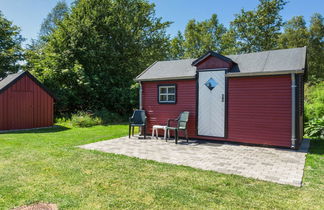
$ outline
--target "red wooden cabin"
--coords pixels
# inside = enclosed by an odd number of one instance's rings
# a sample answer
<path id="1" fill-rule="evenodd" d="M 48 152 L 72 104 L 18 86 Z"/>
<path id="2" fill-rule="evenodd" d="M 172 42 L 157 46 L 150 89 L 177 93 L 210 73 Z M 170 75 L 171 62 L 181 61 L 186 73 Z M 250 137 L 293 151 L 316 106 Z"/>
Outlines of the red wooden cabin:
<path id="1" fill-rule="evenodd" d="M 52 126 L 53 124 L 54 97 L 37 79 L 28 72 L 21 72 L 9 75 L 0 81 L 0 130 L 26 129 Z"/>
<path id="2" fill-rule="evenodd" d="M 140 108 L 145 110 L 148 118 L 148 131 L 150 133 L 153 125 L 165 125 L 168 119 L 177 117 L 181 111 L 190 111 L 188 129 L 189 137 L 193 139 L 216 140 L 296 148 L 300 145 L 303 135 L 303 95 L 304 75 L 306 68 L 306 47 L 289 49 L 276 50 L 245 54 L 224 56 L 211 51 L 197 59 L 187 59 L 155 62 L 135 79 L 141 84 L 140 93 Z"/>

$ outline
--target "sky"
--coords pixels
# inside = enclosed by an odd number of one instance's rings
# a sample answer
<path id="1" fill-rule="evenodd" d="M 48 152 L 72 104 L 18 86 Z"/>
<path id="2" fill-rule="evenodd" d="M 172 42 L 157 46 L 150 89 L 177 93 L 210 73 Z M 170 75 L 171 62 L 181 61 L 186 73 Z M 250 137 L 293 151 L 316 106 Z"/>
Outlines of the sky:
<path id="1" fill-rule="evenodd" d="M 177 31 L 183 32 L 187 23 L 191 19 L 195 19 L 199 21 L 209 19 L 213 13 L 217 14 L 220 22 L 227 27 L 234 18 L 234 14 L 239 13 L 241 9 L 250 10 L 255 8 L 258 4 L 258 0 L 148 0 L 156 5 L 156 16 L 161 17 L 165 21 L 172 21 L 173 23 L 166 31 L 172 36 L 176 35 Z M 58 0 L 0 0 L 0 9 L 6 18 L 12 21 L 16 25 L 20 27 L 22 36 L 26 39 L 26 43 L 29 43 L 32 38 L 36 39 L 42 22 L 42 21 L 56 4 Z M 311 15 L 316 12 L 321 13 L 324 17 L 324 0 L 290 0 L 281 13 L 285 22 L 294 16 L 303 15 L 306 21 L 309 22 Z M 74 0 L 66 0 L 69 5 Z"/>

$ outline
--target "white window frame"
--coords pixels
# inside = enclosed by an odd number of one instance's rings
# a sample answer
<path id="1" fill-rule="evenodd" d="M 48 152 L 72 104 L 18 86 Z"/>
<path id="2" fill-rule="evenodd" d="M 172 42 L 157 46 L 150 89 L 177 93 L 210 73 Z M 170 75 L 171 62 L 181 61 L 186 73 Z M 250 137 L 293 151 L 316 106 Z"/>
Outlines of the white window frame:
<path id="1" fill-rule="evenodd" d="M 177 92 L 176 85 L 174 84 L 170 85 L 159 85 L 158 88 L 158 103 L 163 104 L 175 104 L 176 102 L 176 90 Z M 160 97 L 164 95 L 165 97 L 166 95 L 167 100 L 161 101 Z M 169 88 L 174 88 L 174 92 L 173 93 L 169 93 Z M 164 89 L 162 88 L 166 89 L 166 92 L 165 93 L 161 93 L 161 89 Z M 174 100 L 169 100 L 169 96 L 174 96 Z"/>

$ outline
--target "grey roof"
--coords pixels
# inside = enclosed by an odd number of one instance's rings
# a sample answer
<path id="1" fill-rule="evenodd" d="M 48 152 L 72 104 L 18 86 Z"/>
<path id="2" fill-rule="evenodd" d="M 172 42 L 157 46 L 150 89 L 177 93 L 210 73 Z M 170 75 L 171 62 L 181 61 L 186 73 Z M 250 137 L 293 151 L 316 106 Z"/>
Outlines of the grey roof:
<path id="1" fill-rule="evenodd" d="M 236 63 L 233 68 L 229 70 L 229 75 L 233 74 L 254 74 L 261 73 L 276 74 L 293 71 L 304 71 L 306 63 L 306 46 L 301 48 L 296 48 L 276 50 L 266 51 L 261 52 L 226 56 Z M 191 64 L 197 59 L 182 59 L 184 60 L 160 61 L 156 62 L 146 69 L 146 70 L 136 77 L 136 81 L 160 80 L 175 79 L 179 79 L 194 78 L 196 74 L 196 67 Z"/>
<path id="2" fill-rule="evenodd" d="M 6 77 L 1 80 L 0 81 L 0 94 L 12 85 L 22 77 L 25 75 L 26 75 L 38 85 L 46 92 L 55 100 L 57 100 L 55 96 L 41 83 L 30 73 L 27 71 L 22 71 L 17 73 L 11 74 L 10 74 Z"/>
<path id="3" fill-rule="evenodd" d="M 0 91 L 2 91 L 4 89 L 23 74 L 25 72 L 21 71 L 23 72 L 13 73 L 15 74 L 10 74 L 6 77 L 1 80 L 0 81 Z"/>
<path id="4" fill-rule="evenodd" d="M 238 64 L 236 68 L 233 72 L 249 73 L 256 72 L 268 72 L 289 71 L 302 70 L 305 68 L 306 54 L 306 47 L 301 48 L 296 48 L 276 50 L 266 51 L 255 53 L 244 54 L 236 55 L 230 55 L 226 57 L 228 57 Z"/>
<path id="5" fill-rule="evenodd" d="M 192 63 L 195 59 L 182 59 L 182 60 L 160 61 L 154 63 L 143 72 L 139 75 L 138 75 L 136 79 L 139 80 L 150 80 L 154 79 L 156 80 L 170 78 L 168 79 L 177 78 L 191 78 L 195 75 L 196 69 L 196 67 L 191 65 Z"/>

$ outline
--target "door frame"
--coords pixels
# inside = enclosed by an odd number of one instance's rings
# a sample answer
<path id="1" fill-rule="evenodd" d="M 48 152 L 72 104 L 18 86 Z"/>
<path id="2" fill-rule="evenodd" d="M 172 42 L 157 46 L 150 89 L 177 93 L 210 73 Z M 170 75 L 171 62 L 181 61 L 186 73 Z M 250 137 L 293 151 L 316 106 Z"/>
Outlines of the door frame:
<path id="1" fill-rule="evenodd" d="M 196 136 L 207 137 L 214 138 L 218 138 L 227 139 L 228 135 L 228 111 L 228 77 L 226 77 L 226 75 L 228 72 L 228 68 L 216 68 L 212 69 L 202 69 L 196 70 L 196 121 Z M 199 107 L 199 74 L 200 72 L 204 72 L 207 71 L 224 71 L 225 79 L 224 77 L 225 87 L 224 93 L 225 91 L 224 112 L 224 136 L 217 136 L 199 135 L 198 132 L 198 127 L 199 121 L 198 123 Z"/>

